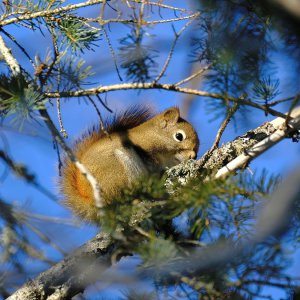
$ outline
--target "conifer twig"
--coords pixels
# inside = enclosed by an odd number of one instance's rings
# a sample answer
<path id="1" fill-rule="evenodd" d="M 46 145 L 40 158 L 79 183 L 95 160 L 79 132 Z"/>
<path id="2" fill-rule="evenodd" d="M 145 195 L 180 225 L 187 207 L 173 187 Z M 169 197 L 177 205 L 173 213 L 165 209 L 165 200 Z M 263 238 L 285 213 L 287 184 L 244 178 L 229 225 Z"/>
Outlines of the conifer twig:
<path id="1" fill-rule="evenodd" d="M 4 20 L 0 21 L 0 26 L 4 26 L 15 23 L 19 23 L 20 21 L 36 19 L 37 18 L 51 16 L 57 15 L 88 6 L 99 4 L 103 2 L 103 0 L 88 0 L 88 1 L 76 4 L 70 4 L 65 6 L 47 10 L 43 10 L 34 12 L 27 12 L 16 17 L 14 17 Z"/>
<path id="2" fill-rule="evenodd" d="M 199 12 L 190 16 L 192 19 L 187 22 L 178 33 L 176 33 L 174 28 L 175 37 L 172 45 L 170 50 L 166 61 L 160 73 L 154 81 L 154 82 L 158 82 L 164 74 L 169 64 L 171 59 L 176 45 L 178 40 L 181 35 L 185 30 L 192 22 L 195 19 L 201 14 Z"/>
<path id="3" fill-rule="evenodd" d="M 17 176 L 22 178 L 27 182 L 32 185 L 39 191 L 48 197 L 52 200 L 56 201 L 57 199 L 55 195 L 53 194 L 47 189 L 38 183 L 34 175 L 30 173 L 26 167 L 22 164 L 17 163 L 13 161 L 11 157 L 9 157 L 7 153 L 0 149 L 0 159 L 5 162 L 5 163 L 15 174 Z"/>
<path id="4" fill-rule="evenodd" d="M 202 68 L 188 77 L 176 83 L 175 82 L 175 86 L 178 86 L 188 82 L 198 76 L 202 74 L 210 68 L 213 65 L 209 64 L 208 65 Z"/>
<path id="5" fill-rule="evenodd" d="M 183 8 L 176 7 L 169 5 L 164 4 L 160 2 L 155 2 L 147 1 L 146 4 L 152 6 L 150 5 L 156 6 L 167 9 L 174 10 L 176 11 L 187 12 L 187 10 Z M 132 0 L 132 2 L 141 3 L 145 0 Z"/>

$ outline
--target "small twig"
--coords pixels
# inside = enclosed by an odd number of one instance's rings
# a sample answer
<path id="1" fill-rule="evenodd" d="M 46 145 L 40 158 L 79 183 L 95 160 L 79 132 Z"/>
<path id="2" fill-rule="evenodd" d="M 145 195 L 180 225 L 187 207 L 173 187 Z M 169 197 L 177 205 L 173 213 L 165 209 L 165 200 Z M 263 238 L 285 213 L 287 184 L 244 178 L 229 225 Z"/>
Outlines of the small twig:
<path id="1" fill-rule="evenodd" d="M 202 74 L 212 66 L 212 64 L 208 64 L 208 65 L 199 70 L 190 76 L 176 83 L 175 82 L 175 86 L 178 86 L 183 84 L 187 82 L 188 82 L 196 77 L 197 77 Z"/>
<path id="2" fill-rule="evenodd" d="M 56 196 L 52 194 L 52 193 L 42 186 L 37 182 L 34 175 L 28 172 L 27 168 L 24 165 L 16 163 L 9 157 L 7 153 L 6 153 L 2 150 L 0 150 L 0 159 L 5 162 L 6 165 L 18 176 L 22 178 L 32 185 L 39 191 L 45 195 L 52 200 L 57 201 L 57 200 Z"/>
<path id="3" fill-rule="evenodd" d="M 116 56 L 113 48 L 108 35 L 105 28 L 104 27 L 103 25 L 102 28 L 102 29 L 105 37 L 108 44 L 109 49 L 115 66 L 116 71 L 120 81 L 124 81 L 123 80 L 120 73 L 117 63 Z"/>
<path id="4" fill-rule="evenodd" d="M 229 123 L 232 117 L 238 109 L 241 106 L 237 103 L 235 103 L 234 106 L 229 108 L 227 114 L 218 131 L 214 142 L 210 150 L 211 151 L 212 151 L 217 148 L 218 148 L 220 140 L 222 136 L 224 131 Z"/>
<path id="5" fill-rule="evenodd" d="M 74 219 L 67 219 L 56 217 L 51 217 L 44 215 L 37 214 L 26 211 L 22 211 L 18 210 L 18 213 L 24 215 L 25 218 L 29 218 L 34 219 L 39 221 L 55 223 L 56 224 L 62 224 L 70 226 L 78 226 L 79 223 L 77 222 L 78 223 L 77 225 L 75 221 L 74 223 Z"/>
<path id="6" fill-rule="evenodd" d="M 98 94 L 96 96 L 99 101 L 104 107 L 106 110 L 107 108 L 107 112 L 108 110 L 111 114 L 113 112 L 101 98 Z"/>
<path id="7" fill-rule="evenodd" d="M 5 154 L 6 153 L 10 153 L 10 148 L 8 140 L 4 133 L 0 131 L 0 138 L 1 138 Z M 3 172 L 0 176 L 0 183 L 3 182 L 9 173 L 9 166 L 6 166 L 6 168 L 4 168 Z"/>
<path id="8" fill-rule="evenodd" d="M 35 70 L 36 67 L 32 59 L 24 47 L 21 45 L 20 44 L 11 34 L 7 32 L 2 28 L 0 30 L 13 42 L 15 43 L 28 59 L 32 65 Z"/>
<path id="9" fill-rule="evenodd" d="M 99 4 L 103 2 L 103 0 L 88 0 L 88 1 L 76 4 L 72 4 L 52 9 L 39 11 L 31 13 L 27 11 L 20 15 L 19 16 L 4 20 L 0 21 L 0 26 L 4 26 L 15 23 L 19 23 L 21 21 L 30 20 L 42 17 L 52 16 L 57 15 L 88 6 Z"/>
<path id="10" fill-rule="evenodd" d="M 135 230 L 143 236 L 149 239 L 151 239 L 151 235 L 140 227 L 136 226 L 135 229 Z"/>
<path id="11" fill-rule="evenodd" d="M 55 243 L 46 235 L 33 225 L 30 222 L 26 221 L 28 222 L 24 222 L 24 226 L 25 225 L 31 230 L 43 241 L 50 245 L 59 252 L 64 255 L 68 254 L 59 246 Z"/>
<path id="12" fill-rule="evenodd" d="M 104 124 L 102 116 L 97 106 L 93 100 L 91 96 L 87 96 L 87 97 L 94 107 L 99 117 L 100 127 L 103 132 L 107 135 L 109 135 L 109 134 L 106 130 Z"/>
<path id="13" fill-rule="evenodd" d="M 171 59 L 176 45 L 179 38 L 184 31 L 194 20 L 196 18 L 200 15 L 199 11 L 198 13 L 196 13 L 189 17 L 194 18 L 190 20 L 189 20 L 181 30 L 177 33 L 176 33 L 174 29 L 175 37 L 175 38 L 172 45 L 170 50 L 166 61 L 160 73 L 154 81 L 155 83 L 159 81 L 164 74 L 169 64 Z"/>
<path id="14" fill-rule="evenodd" d="M 201 163 L 199 164 L 199 168 L 203 167 L 205 163 L 206 163 L 213 153 L 214 150 L 218 148 L 220 140 L 226 128 L 235 112 L 238 110 L 239 106 L 239 105 L 237 102 L 233 107 L 229 108 L 227 114 L 220 127 L 218 131 L 214 142 L 210 149 L 209 149 L 201 160 Z"/>
<path id="15" fill-rule="evenodd" d="M 53 46 L 54 54 L 53 60 L 48 68 L 47 72 L 43 80 L 43 81 L 45 84 L 48 80 L 54 67 L 57 62 L 57 60 L 59 56 L 59 51 L 57 43 L 57 38 L 54 32 L 53 28 L 49 27 L 51 28 L 49 29 L 51 34 Z"/>
<path id="16" fill-rule="evenodd" d="M 54 138 L 53 140 L 53 147 L 56 151 L 58 162 L 58 168 L 59 176 L 61 176 L 61 169 L 63 165 L 61 158 L 60 153 L 59 147 L 57 142 Z"/>
<path id="17" fill-rule="evenodd" d="M 157 6 L 163 8 L 169 9 L 171 10 L 175 10 L 183 12 L 187 12 L 187 10 L 183 8 L 180 8 L 168 5 L 163 4 L 159 2 L 153 2 L 147 1 L 146 4 L 152 6 L 150 5 Z M 145 0 L 131 0 L 132 2 L 141 3 Z"/>
<path id="18" fill-rule="evenodd" d="M 274 101 L 268 103 L 268 106 L 275 106 L 281 103 L 287 102 L 293 100 L 295 96 L 291 96 L 293 97 L 289 97 L 282 99 Z"/>
<path id="19" fill-rule="evenodd" d="M 57 112 L 59 125 L 60 127 L 60 131 L 62 134 L 64 138 L 68 138 L 68 135 L 63 125 L 61 113 L 60 98 L 61 97 L 57 97 L 56 102 Z"/>
<path id="20" fill-rule="evenodd" d="M 288 122 L 290 118 L 292 112 L 298 103 L 300 98 L 300 94 L 296 95 L 294 98 L 293 96 L 293 101 L 290 107 L 289 111 L 287 115 L 286 121 L 286 125 L 288 128 Z"/>

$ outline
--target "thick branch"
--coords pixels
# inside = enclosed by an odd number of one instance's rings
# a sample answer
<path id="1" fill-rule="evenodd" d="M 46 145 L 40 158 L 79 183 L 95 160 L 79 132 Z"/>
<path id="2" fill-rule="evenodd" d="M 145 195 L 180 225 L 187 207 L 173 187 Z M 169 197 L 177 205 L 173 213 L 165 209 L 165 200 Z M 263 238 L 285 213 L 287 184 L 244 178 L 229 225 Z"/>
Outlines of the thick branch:
<path id="1" fill-rule="evenodd" d="M 291 115 L 292 119 L 287 122 L 282 118 L 278 118 L 266 124 L 271 128 L 270 132 L 274 130 L 274 132 L 249 149 L 244 149 L 242 154 L 237 157 L 217 172 L 216 179 L 249 164 L 249 162 L 279 142 L 290 134 L 297 132 L 300 128 L 300 107 L 299 107 L 293 111 Z"/>
<path id="2" fill-rule="evenodd" d="M 81 292 L 90 284 L 95 281 L 95 276 L 92 275 L 96 272 L 101 274 L 103 270 L 110 266 L 111 263 L 113 250 L 115 246 L 108 234 L 100 233 L 94 238 L 48 270 L 42 273 L 35 279 L 28 282 L 21 288 L 8 298 L 10 300 L 19 300 L 64 299 L 68 299 Z"/>

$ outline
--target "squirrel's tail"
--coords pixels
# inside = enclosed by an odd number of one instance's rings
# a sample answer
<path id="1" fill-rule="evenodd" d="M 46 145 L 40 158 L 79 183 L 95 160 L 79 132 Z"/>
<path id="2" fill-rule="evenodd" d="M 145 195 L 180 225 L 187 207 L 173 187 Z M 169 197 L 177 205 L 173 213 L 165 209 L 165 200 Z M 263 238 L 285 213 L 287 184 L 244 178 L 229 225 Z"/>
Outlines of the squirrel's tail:
<path id="1" fill-rule="evenodd" d="M 88 221 L 95 221 L 97 218 L 97 209 L 95 205 L 94 200 L 93 191 L 90 184 L 86 178 L 69 158 L 65 157 L 64 159 L 61 177 L 60 176 L 59 183 L 59 189 L 61 194 L 64 195 L 63 204 L 68 207 L 73 211 L 81 218 Z M 77 159 L 80 161 L 83 155 L 98 139 L 97 131 L 92 131 L 89 135 L 85 137 L 83 141 L 76 143 L 73 151 Z"/>

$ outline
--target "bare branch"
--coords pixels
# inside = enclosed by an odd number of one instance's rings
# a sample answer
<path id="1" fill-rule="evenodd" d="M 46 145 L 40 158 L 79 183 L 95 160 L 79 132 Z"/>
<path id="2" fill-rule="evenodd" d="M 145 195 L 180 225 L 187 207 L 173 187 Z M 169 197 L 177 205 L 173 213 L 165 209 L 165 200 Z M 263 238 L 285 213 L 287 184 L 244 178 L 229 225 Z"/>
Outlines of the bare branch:
<path id="1" fill-rule="evenodd" d="M 201 75 L 206 71 L 213 65 L 209 64 L 208 65 L 199 70 L 188 77 L 176 83 L 175 82 L 175 86 L 178 86 L 188 82 L 197 77 Z"/>
<path id="2" fill-rule="evenodd" d="M 180 8 L 164 4 L 160 2 L 155 2 L 147 1 L 146 4 L 149 5 L 157 6 L 159 7 L 168 9 L 177 11 L 186 12 L 187 12 L 187 10 L 183 8 Z M 145 0 L 132 0 L 132 2 L 141 3 Z"/>
<path id="3" fill-rule="evenodd" d="M 5 26 L 10 24 L 17 23 L 24 20 L 30 20 L 42 17 L 44 17 L 56 15 L 74 10 L 85 7 L 102 3 L 104 1 L 102 0 L 91 0 L 77 4 L 73 4 L 67 5 L 63 7 L 59 7 L 54 9 L 44 10 L 36 12 L 31 13 L 27 12 L 25 14 L 5 20 L 0 21 L 0 26 Z"/>
<path id="4" fill-rule="evenodd" d="M 172 45 L 168 56 L 164 66 L 163 67 L 160 73 L 154 81 L 154 82 L 158 82 L 164 74 L 169 64 L 171 59 L 176 45 L 178 40 L 181 35 L 185 30 L 192 22 L 195 19 L 201 14 L 198 12 L 189 17 L 194 19 L 189 20 L 181 30 L 177 33 L 175 31 L 175 38 Z"/>
<path id="5" fill-rule="evenodd" d="M 217 172 L 216 177 L 217 178 L 227 175 L 229 173 L 248 165 L 250 161 L 254 159 L 280 141 L 292 132 L 298 131 L 300 128 L 300 107 L 297 107 L 290 115 L 294 118 L 287 121 L 288 127 L 285 125 L 286 119 L 278 118 L 268 123 L 271 125 L 277 130 L 269 136 L 264 139 L 260 142 L 256 144 L 251 148 L 247 150 L 242 154 L 233 160 Z"/>
<path id="6" fill-rule="evenodd" d="M 242 105 L 247 105 L 264 111 L 272 115 L 285 118 L 286 115 L 267 106 L 259 104 L 250 100 L 242 98 L 236 98 L 231 96 L 194 89 L 178 87 L 173 84 L 162 83 L 152 82 L 141 83 L 137 82 L 138 83 L 130 83 L 116 84 L 105 86 L 99 86 L 95 88 L 74 91 L 66 92 L 46 92 L 44 95 L 49 98 L 66 97 L 77 97 L 91 95 L 97 95 L 108 92 L 121 90 L 142 89 L 158 89 L 171 91 L 205 97 L 230 101 Z"/>
<path id="7" fill-rule="evenodd" d="M 57 199 L 55 195 L 53 194 L 47 189 L 38 183 L 36 179 L 27 169 L 23 164 L 19 164 L 15 162 L 9 157 L 7 153 L 0 149 L 0 159 L 6 163 L 6 164 L 16 175 L 17 176 L 22 178 L 35 187 L 35 188 L 48 197 L 52 200 L 56 201 Z"/>

